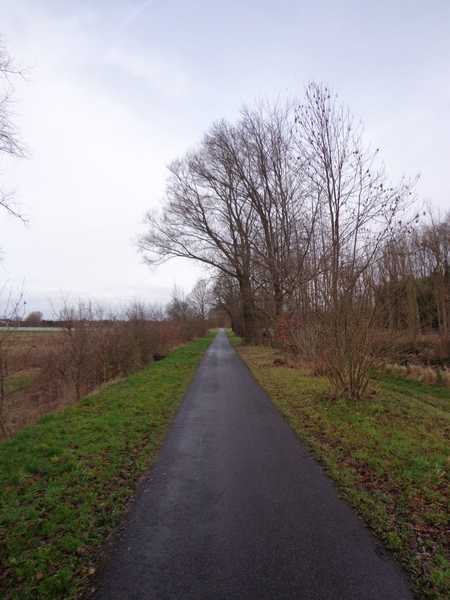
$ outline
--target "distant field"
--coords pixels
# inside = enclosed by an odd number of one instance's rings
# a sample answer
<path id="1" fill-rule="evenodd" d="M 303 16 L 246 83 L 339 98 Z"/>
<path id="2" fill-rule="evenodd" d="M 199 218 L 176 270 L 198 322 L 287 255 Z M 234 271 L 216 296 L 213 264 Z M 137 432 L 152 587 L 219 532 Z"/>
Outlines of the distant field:
<path id="1" fill-rule="evenodd" d="M 33 391 L 32 387 L 40 374 L 55 343 L 61 334 L 61 330 L 34 328 L 22 328 L 14 331 L 2 341 L 2 358 L 5 381 L 5 391 L 7 395 L 4 401 L 3 410 L 3 418 L 8 432 L 12 433 L 34 420 L 44 413 L 57 408 L 56 404 L 48 401 L 43 395 Z M 1 329 L 0 338 L 5 329 Z"/>
<path id="2" fill-rule="evenodd" d="M 14 329 L 14 334 L 19 334 L 23 332 L 49 332 L 47 333 L 61 331 L 64 329 L 60 327 L 20 327 L 15 330 Z M 0 327 L 0 334 L 9 330 L 5 327 Z"/>
<path id="3" fill-rule="evenodd" d="M 2 341 L 2 350 L 8 373 L 12 375 L 17 372 L 31 368 L 38 368 L 42 366 L 46 350 L 53 345 L 55 340 L 61 335 L 61 330 L 54 331 L 45 329 L 39 330 L 24 329 L 14 331 Z M 0 330 L 0 340 L 2 333 Z"/>

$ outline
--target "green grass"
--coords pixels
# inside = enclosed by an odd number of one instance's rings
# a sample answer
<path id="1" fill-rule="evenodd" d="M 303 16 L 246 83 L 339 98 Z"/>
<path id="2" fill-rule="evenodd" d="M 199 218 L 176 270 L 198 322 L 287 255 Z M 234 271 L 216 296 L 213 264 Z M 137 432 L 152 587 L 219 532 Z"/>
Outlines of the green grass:
<path id="1" fill-rule="evenodd" d="M 21 372 L 13 375 L 7 378 L 5 382 L 5 392 L 9 394 L 20 390 L 28 386 L 32 381 L 32 373 L 28 372 Z"/>
<path id="2" fill-rule="evenodd" d="M 310 376 L 307 371 L 272 364 L 279 352 L 270 348 L 238 347 L 240 354 L 292 427 L 326 469 L 342 493 L 403 566 L 418 597 L 443 600 L 450 598 L 450 389 L 424 387 L 417 382 L 389 375 L 380 375 L 376 382 L 377 393 L 370 399 L 330 401 L 327 383 L 324 379 Z M 232 343 L 237 344 L 238 340 L 232 337 Z"/>
<path id="3" fill-rule="evenodd" d="M 154 459 L 168 425 L 204 352 L 215 335 L 209 335 L 171 353 L 164 359 L 104 390 L 88 397 L 59 414 L 48 414 L 0 446 L 0 597 L 5 600 L 76 598 L 77 591 L 89 585 L 97 568 L 102 546 L 122 519 L 132 493 L 140 477 Z"/>

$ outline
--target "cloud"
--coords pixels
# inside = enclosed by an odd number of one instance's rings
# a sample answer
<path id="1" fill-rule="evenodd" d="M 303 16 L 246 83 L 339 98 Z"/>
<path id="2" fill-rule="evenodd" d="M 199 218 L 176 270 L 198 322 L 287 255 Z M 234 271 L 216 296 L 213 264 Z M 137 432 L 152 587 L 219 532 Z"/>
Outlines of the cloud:
<path id="1" fill-rule="evenodd" d="M 156 51 L 146 56 L 137 50 L 122 50 L 119 42 L 106 46 L 98 53 L 100 35 L 87 37 L 80 17 L 49 18 L 38 12 L 20 30 L 12 31 L 15 46 L 22 48 L 22 58 L 29 63 L 30 56 L 36 64 L 31 82 L 18 90 L 16 107 L 23 137 L 33 150 L 32 160 L 13 165 L 6 173 L 7 183 L 18 187 L 19 199 L 29 205 L 35 221 L 28 231 L 15 221 L 2 228 L 2 244 L 6 252 L 1 281 L 8 279 L 14 290 L 25 278 L 30 310 L 40 310 L 48 315 L 47 296 L 55 303 L 60 301 L 62 289 L 76 298 L 81 295 L 107 299 L 111 303 L 123 302 L 134 295 L 145 295 L 150 300 L 168 299 L 175 278 L 188 290 L 198 272 L 185 267 L 179 276 L 171 268 L 153 275 L 143 264 L 131 242 L 146 210 L 160 199 L 165 186 L 165 166 L 179 151 L 173 146 L 175 137 L 166 131 L 163 114 L 150 106 L 150 89 L 159 99 L 160 104 L 182 97 L 186 82 L 176 62 L 165 58 Z M 138 110 L 137 89 L 140 81 L 143 88 L 142 97 L 148 102 L 144 110 Z M 120 93 L 128 84 L 134 94 Z"/>
<path id="2" fill-rule="evenodd" d="M 155 48 L 147 49 L 146 54 L 133 51 L 127 51 L 116 45 L 103 50 L 97 57 L 98 63 L 108 65 L 118 70 L 128 74 L 144 83 L 147 87 L 154 88 L 172 102 L 181 103 L 188 92 L 188 80 L 183 68 L 177 59 L 164 56 Z"/>
<path id="3" fill-rule="evenodd" d="M 113 30 L 106 40 L 108 40 L 115 36 L 116 34 L 120 32 L 134 19 L 146 8 L 151 4 L 153 4 L 154 0 L 148 0 L 123 21 L 120 26 Z"/>

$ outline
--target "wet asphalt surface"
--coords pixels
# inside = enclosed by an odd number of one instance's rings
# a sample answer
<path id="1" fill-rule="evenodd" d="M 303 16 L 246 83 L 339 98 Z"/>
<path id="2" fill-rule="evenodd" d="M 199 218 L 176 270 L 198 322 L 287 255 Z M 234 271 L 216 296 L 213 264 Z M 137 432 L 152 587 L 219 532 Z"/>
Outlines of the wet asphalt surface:
<path id="1" fill-rule="evenodd" d="M 404 600 L 413 598 L 400 568 L 386 554 L 348 505 L 340 499 L 333 485 L 316 462 L 310 457 L 231 346 L 221 330 L 204 357 L 169 431 L 154 467 L 140 490 L 123 531 L 102 574 L 95 600 L 332 600 Z"/>

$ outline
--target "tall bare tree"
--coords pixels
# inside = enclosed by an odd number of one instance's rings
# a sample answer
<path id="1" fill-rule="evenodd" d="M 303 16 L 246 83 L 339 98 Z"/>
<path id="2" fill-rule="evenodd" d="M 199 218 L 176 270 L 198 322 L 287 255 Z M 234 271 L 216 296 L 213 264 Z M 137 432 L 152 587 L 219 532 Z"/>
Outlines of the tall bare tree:
<path id="1" fill-rule="evenodd" d="M 259 343 L 263 327 L 296 336 L 287 346 L 323 363 L 333 385 L 335 395 L 359 396 L 365 392 L 371 376 L 380 365 L 379 351 L 382 346 L 375 333 L 386 314 L 385 293 L 388 288 L 382 278 L 387 272 L 386 254 L 400 248 L 414 218 L 407 215 L 414 200 L 415 179 L 403 179 L 396 185 L 389 184 L 383 164 L 377 162 L 378 152 L 364 145 L 362 125 L 327 87 L 311 82 L 306 88 L 303 102 L 293 101 L 284 105 L 261 103 L 254 108 L 243 107 L 236 125 L 222 120 L 211 127 L 197 148 L 172 164 L 161 216 L 150 212 L 145 219 L 150 229 L 137 241 L 149 264 L 157 265 L 174 256 L 194 259 L 213 267 L 217 275 L 215 294 L 247 342 Z M 408 300 L 404 307 L 410 323 L 417 318 L 415 288 L 409 279 Z"/>
<path id="2" fill-rule="evenodd" d="M 424 331 L 437 331 L 442 338 L 448 337 L 450 330 L 450 211 L 444 214 L 434 211 L 430 206 L 424 214 L 425 218 L 421 226 L 414 231 L 411 242 L 410 256 L 413 261 L 414 274 L 421 327 Z"/>
<path id="3" fill-rule="evenodd" d="M 449 305 L 450 297 L 450 211 L 444 217 L 436 216 L 430 211 L 429 218 L 429 223 L 422 228 L 421 235 L 421 247 L 424 254 L 429 265 L 429 276 L 431 279 L 434 296 L 437 315 L 437 323 L 440 334 L 444 337 L 448 335 L 450 328 L 450 309 Z"/>
<path id="4" fill-rule="evenodd" d="M 254 217 L 246 200 L 239 193 L 239 181 L 223 154 L 223 138 L 232 134 L 230 126 L 223 122 L 213 126 L 212 130 L 204 139 L 199 149 L 190 153 L 183 159 L 174 161 L 169 168 L 170 174 L 161 217 L 154 213 L 147 213 L 145 221 L 149 226 L 147 233 L 138 239 L 138 247 L 147 253 L 145 258 L 148 263 L 154 265 L 160 264 L 175 256 L 193 259 L 217 268 L 221 272 L 237 279 L 244 301 L 243 309 L 247 317 L 247 337 L 252 340 L 254 336 L 254 311 L 251 284 L 251 252 L 250 241 L 254 233 Z"/>
<path id="5" fill-rule="evenodd" d="M 207 320 L 209 310 L 211 309 L 214 303 L 213 294 L 211 288 L 211 281 L 205 278 L 201 278 L 197 280 L 187 298 L 188 304 L 193 314 L 199 317 L 203 320 Z"/>
<path id="6" fill-rule="evenodd" d="M 372 151 L 363 143 L 363 125 L 356 121 L 348 108 L 338 103 L 337 95 L 325 86 L 311 82 L 306 88 L 304 102 L 297 107 L 296 113 L 298 153 L 306 175 L 318 200 L 319 212 L 314 231 L 314 250 L 320 255 L 321 273 L 316 279 L 315 309 L 324 339 L 324 358 L 336 395 L 348 395 L 358 397 L 364 393 L 371 375 L 379 367 L 374 332 L 378 324 L 379 299 L 377 295 L 377 267 L 389 239 L 398 239 L 408 231 L 408 210 L 412 203 L 415 180 L 404 179 L 395 186 L 388 182 L 383 165 L 377 166 L 376 159 L 379 150 Z"/>
<path id="7" fill-rule="evenodd" d="M 243 107 L 240 120 L 234 126 L 225 121 L 213 124 L 196 150 L 187 154 L 185 158 L 172 163 L 161 217 L 151 212 L 146 215 L 146 222 L 149 226 L 147 233 L 138 239 L 138 245 L 146 254 L 147 263 L 157 265 L 174 256 L 190 258 L 214 267 L 224 275 L 236 279 L 240 290 L 243 329 L 241 333 L 247 341 L 254 343 L 259 340 L 261 313 L 266 312 L 266 319 L 281 313 L 285 302 L 287 271 L 292 276 L 293 271 L 289 263 L 297 260 L 300 237 L 294 238 L 292 232 L 302 220 L 302 191 L 299 182 L 301 171 L 292 155 L 290 116 L 292 117 L 292 105 L 280 106 L 259 105 L 254 111 Z M 270 299 L 265 311 L 261 310 L 264 305 L 256 301 L 257 294 L 265 293 Z"/>
<path id="8" fill-rule="evenodd" d="M 14 83 L 18 78 L 25 78 L 28 70 L 14 63 L 7 50 L 5 43 L 0 38 L 0 156 L 8 155 L 17 158 L 24 158 L 28 156 L 28 151 L 24 144 L 20 141 L 20 132 L 13 119 L 12 104 L 12 98 L 14 91 Z M 0 189 L 0 206 L 6 210 L 11 216 L 16 217 L 26 222 L 26 218 L 19 204 L 17 203 L 14 191 L 1 186 Z"/>

